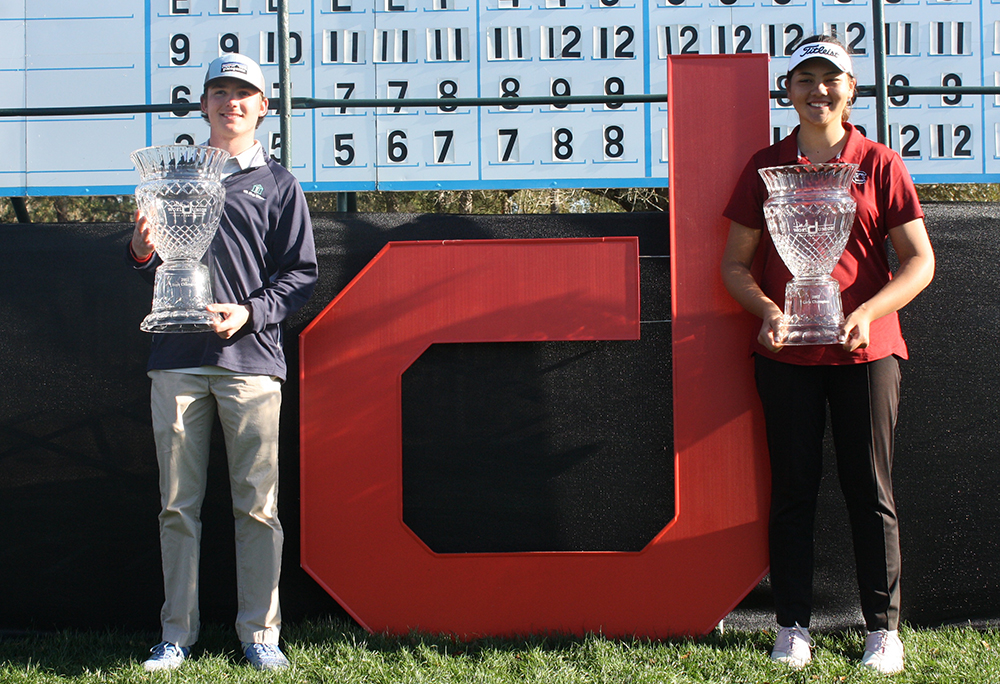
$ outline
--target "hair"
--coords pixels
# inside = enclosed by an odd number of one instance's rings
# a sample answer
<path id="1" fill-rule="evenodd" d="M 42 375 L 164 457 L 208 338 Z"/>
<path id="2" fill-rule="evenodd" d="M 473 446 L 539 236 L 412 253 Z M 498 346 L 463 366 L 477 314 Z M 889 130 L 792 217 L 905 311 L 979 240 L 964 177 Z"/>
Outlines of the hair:
<path id="1" fill-rule="evenodd" d="M 850 55 L 854 53 L 835 36 L 828 34 L 818 34 L 805 38 L 799 42 L 795 49 L 805 44 L 818 43 L 827 43 L 835 45 L 841 48 Z M 857 88 L 855 84 L 854 93 L 843 112 L 842 121 L 847 122 L 850 116 L 853 104 L 857 99 Z M 854 78 L 854 74 L 848 73 L 851 78 Z M 789 78 L 795 70 L 788 74 Z"/>
<path id="2" fill-rule="evenodd" d="M 269 110 L 265 109 L 263 114 L 259 116 L 254 129 L 259 129 L 264 119 L 267 115 L 268 111 Z M 202 100 L 207 100 L 208 88 L 209 83 L 205 83 L 203 89 Z M 210 123 L 209 117 L 207 115 L 203 110 L 201 113 L 201 117 L 206 123 Z M 261 93 L 261 94 L 263 98 L 263 93 Z"/>

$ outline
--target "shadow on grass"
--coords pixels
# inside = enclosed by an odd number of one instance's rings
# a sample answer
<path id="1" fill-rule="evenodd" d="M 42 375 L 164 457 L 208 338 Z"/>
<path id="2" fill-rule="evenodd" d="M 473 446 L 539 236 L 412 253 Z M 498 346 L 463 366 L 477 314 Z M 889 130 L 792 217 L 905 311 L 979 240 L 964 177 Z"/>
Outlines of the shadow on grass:
<path id="1" fill-rule="evenodd" d="M 115 672 L 133 667 L 139 668 L 160 639 L 156 633 L 119 632 L 115 631 L 63 631 L 47 632 L 0 633 L 0 674 L 5 666 L 25 672 L 40 672 L 49 675 L 71 678 L 99 672 Z M 235 667 L 247 664 L 233 630 L 217 626 L 204 627 L 199 642 L 192 649 L 191 661 L 196 662 L 202 658 L 210 658 L 222 664 Z"/>
<path id="2" fill-rule="evenodd" d="M 815 632 L 814 665 L 797 673 L 778 671 L 768 658 L 775 634 L 768 630 L 714 632 L 704 637 L 663 639 L 606 639 L 598 635 L 530 635 L 507 638 L 488 637 L 465 640 L 452 636 L 415 633 L 398 636 L 370 634 L 352 622 L 337 617 L 286 625 L 283 631 L 284 648 L 295 665 L 287 676 L 274 677 L 274 681 L 334 681 L 326 677 L 348 672 L 364 680 L 379 673 L 438 672 L 440 667 L 455 673 L 500 672 L 513 675 L 537 673 L 537 668 L 570 667 L 576 672 L 603 673 L 607 670 L 641 673 L 656 670 L 683 674 L 683 681 L 771 681 L 777 673 L 786 681 L 809 681 L 817 676 L 830 681 L 868 681 L 857 665 L 863 651 L 863 633 L 856 629 Z M 0 634 L 0 681 L 8 672 L 24 683 L 58 678 L 131 683 L 141 676 L 141 664 L 158 638 L 154 633 L 105 631 L 97 632 L 70 631 L 49 633 Z M 182 681 L 259 681 L 243 657 L 231 626 L 206 626 Z M 915 671 L 921 667 L 920 652 L 964 653 L 972 647 L 995 657 L 996 633 L 951 631 L 915 630 L 903 626 L 903 640 L 914 645 Z M 924 668 L 937 668 L 932 659 Z"/>
<path id="3" fill-rule="evenodd" d="M 114 671 L 144 660 L 150 649 L 156 642 L 155 637 L 139 633 L 129 633 L 110 631 L 93 632 L 73 631 L 54 632 L 31 632 L 0 635 L 0 673 L 5 667 L 26 672 L 38 672 L 65 677 L 77 677 L 88 673 Z"/>
<path id="4" fill-rule="evenodd" d="M 598 634 L 579 636 L 563 634 L 525 635 L 506 637 L 484 637 L 465 639 L 452 635 L 414 632 L 404 635 L 372 634 L 351 622 L 337 619 L 287 626 L 282 635 L 285 640 L 302 648 L 318 647 L 335 643 L 360 647 L 386 654 L 393 654 L 401 651 L 427 648 L 452 655 L 475 659 L 484 653 L 508 653 L 518 651 L 537 651 L 547 653 L 577 651 L 589 644 L 600 642 L 623 649 L 648 648 L 682 649 L 695 646 L 723 651 L 758 651 L 769 654 L 775 633 L 764 631 L 744 631 L 716 632 L 700 637 L 683 637 L 655 640 L 640 637 L 607 639 Z"/>

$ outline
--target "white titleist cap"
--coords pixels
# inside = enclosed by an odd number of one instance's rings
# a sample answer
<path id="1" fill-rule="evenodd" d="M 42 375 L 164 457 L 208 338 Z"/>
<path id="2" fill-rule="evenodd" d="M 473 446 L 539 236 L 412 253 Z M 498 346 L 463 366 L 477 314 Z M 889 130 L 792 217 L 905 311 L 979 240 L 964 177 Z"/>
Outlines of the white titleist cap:
<path id="1" fill-rule="evenodd" d="M 213 80 L 221 78 L 233 78 L 251 85 L 263 93 L 265 89 L 265 82 L 259 65 L 251 59 L 238 53 L 228 53 L 216 59 L 209 65 L 205 78 L 205 85 Z"/>
<path id="2" fill-rule="evenodd" d="M 850 56 L 842 46 L 831 43 L 817 42 L 800 45 L 792 54 L 788 64 L 787 73 L 790 73 L 803 62 L 816 58 L 823 59 L 829 62 L 842 72 L 854 75 Z"/>

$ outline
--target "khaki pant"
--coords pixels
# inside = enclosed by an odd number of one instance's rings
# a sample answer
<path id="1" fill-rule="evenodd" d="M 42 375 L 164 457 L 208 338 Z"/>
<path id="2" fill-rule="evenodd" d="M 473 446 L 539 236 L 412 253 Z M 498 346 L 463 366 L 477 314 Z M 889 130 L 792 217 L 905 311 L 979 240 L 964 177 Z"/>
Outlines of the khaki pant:
<path id="1" fill-rule="evenodd" d="M 217 411 L 225 435 L 236 536 L 238 607 L 236 630 L 242 642 L 277 643 L 280 627 L 278 592 L 283 534 L 277 515 L 278 458 L 278 429 L 281 398 L 279 381 L 266 376 L 228 375 L 199 375 L 162 371 L 150 371 L 152 420 L 160 475 L 161 510 L 159 521 L 165 600 L 161 613 L 162 639 L 185 647 L 197 642 L 199 631 L 198 583 L 201 531 L 200 513 L 205 493 L 211 431 Z"/>

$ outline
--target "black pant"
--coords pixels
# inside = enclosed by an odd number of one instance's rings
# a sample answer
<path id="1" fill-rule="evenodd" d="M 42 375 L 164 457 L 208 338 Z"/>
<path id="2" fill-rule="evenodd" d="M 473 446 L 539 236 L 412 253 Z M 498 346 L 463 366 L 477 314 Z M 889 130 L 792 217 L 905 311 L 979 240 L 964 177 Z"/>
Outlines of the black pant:
<path id="1" fill-rule="evenodd" d="M 778 362 L 756 355 L 756 385 L 764 410 L 772 476 L 772 494 L 769 525 L 771 581 L 778 625 L 787 627 L 796 623 L 807 628 L 811 617 L 815 509 L 822 472 L 822 456 L 827 406 L 829 402 L 839 479 L 850 517 L 862 611 L 869 630 L 897 628 L 899 612 L 899 536 L 891 480 L 893 438 L 898 406 L 900 373 L 897 359 L 891 356 L 871 363 L 841 366 L 800 366 Z"/>

